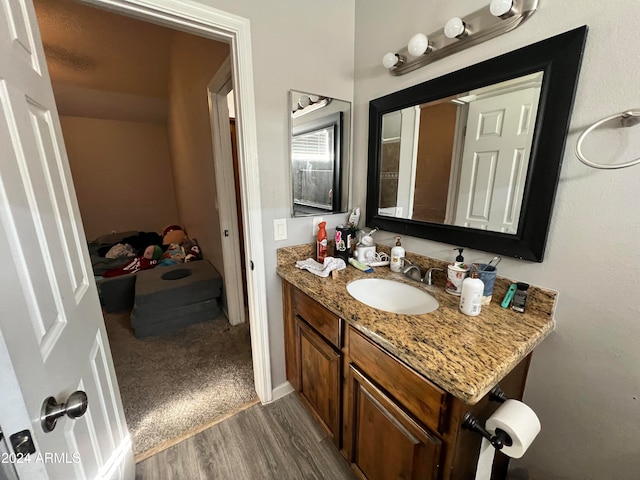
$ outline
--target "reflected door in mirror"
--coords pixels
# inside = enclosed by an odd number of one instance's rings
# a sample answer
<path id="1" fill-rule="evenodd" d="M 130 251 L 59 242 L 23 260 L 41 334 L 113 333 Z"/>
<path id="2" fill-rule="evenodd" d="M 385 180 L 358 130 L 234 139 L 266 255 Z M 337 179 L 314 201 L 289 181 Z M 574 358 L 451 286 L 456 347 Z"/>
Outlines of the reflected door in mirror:
<path id="1" fill-rule="evenodd" d="M 514 234 L 517 230 L 543 74 L 537 73 L 383 115 L 382 123 L 379 215 Z"/>

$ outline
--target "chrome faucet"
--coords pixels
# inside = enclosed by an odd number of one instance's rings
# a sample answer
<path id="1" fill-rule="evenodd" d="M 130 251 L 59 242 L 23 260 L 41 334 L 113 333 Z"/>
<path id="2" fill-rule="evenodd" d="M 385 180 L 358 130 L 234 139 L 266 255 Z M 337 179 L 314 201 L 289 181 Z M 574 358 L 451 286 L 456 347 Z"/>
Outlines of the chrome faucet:
<path id="1" fill-rule="evenodd" d="M 402 273 L 407 277 L 420 282 L 423 281 L 422 274 L 420 267 L 414 264 L 407 259 L 403 257 L 403 262 L 410 264 L 402 269 Z"/>
<path id="2" fill-rule="evenodd" d="M 435 271 L 440 271 L 444 272 L 444 269 L 440 268 L 433 267 L 428 269 L 424 278 L 423 277 L 423 282 L 428 286 L 433 286 L 434 284 L 432 272 Z"/>

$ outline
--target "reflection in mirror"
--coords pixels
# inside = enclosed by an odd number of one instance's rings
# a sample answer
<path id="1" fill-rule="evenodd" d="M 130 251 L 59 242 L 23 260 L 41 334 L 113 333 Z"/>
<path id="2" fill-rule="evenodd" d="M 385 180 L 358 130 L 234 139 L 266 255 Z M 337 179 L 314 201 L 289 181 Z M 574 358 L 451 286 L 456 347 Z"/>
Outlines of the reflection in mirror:
<path id="1" fill-rule="evenodd" d="M 545 247 L 586 36 L 588 27 L 583 26 L 511 52 L 373 100 L 369 104 L 369 155 L 367 189 L 366 225 L 388 231 L 533 261 L 542 261 Z"/>
<path id="2" fill-rule="evenodd" d="M 463 92 L 459 94 L 387 113 L 382 116 L 380 195 L 378 211 L 380 215 L 515 234 L 517 230 L 543 76 L 543 72 L 537 72 L 506 81 Z"/>
<path id="3" fill-rule="evenodd" d="M 320 215 L 324 213 L 333 213 L 346 212 L 348 205 L 348 180 L 350 148 L 349 129 L 351 117 L 350 103 L 325 96 L 290 90 L 291 120 L 291 139 L 290 144 L 291 166 L 292 204 L 293 216 Z"/>

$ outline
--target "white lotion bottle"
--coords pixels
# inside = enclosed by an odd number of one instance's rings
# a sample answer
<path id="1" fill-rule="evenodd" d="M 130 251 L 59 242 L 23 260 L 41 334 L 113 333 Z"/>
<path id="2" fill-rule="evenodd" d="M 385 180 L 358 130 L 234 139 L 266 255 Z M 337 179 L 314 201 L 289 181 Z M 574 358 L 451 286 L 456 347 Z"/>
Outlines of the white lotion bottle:
<path id="1" fill-rule="evenodd" d="M 476 316 L 480 314 L 481 310 L 482 299 L 484 288 L 484 283 L 478 277 L 477 270 L 474 269 L 470 274 L 462 283 L 459 308 L 462 313 L 469 316 Z"/>
<path id="2" fill-rule="evenodd" d="M 395 236 L 396 244 L 391 250 L 390 265 L 390 269 L 394 272 L 401 272 L 404 263 L 405 249 L 401 245 L 400 236 Z"/>

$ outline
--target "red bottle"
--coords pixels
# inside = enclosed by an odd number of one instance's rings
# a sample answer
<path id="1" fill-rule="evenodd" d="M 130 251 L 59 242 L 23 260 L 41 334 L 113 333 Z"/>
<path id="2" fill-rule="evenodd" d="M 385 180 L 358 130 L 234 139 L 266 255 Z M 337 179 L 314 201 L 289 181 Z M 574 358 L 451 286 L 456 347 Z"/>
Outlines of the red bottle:
<path id="1" fill-rule="evenodd" d="M 317 256 L 316 260 L 320 263 L 323 263 L 327 255 L 328 242 L 327 238 L 326 229 L 326 222 L 321 222 L 318 224 L 317 243 Z"/>

